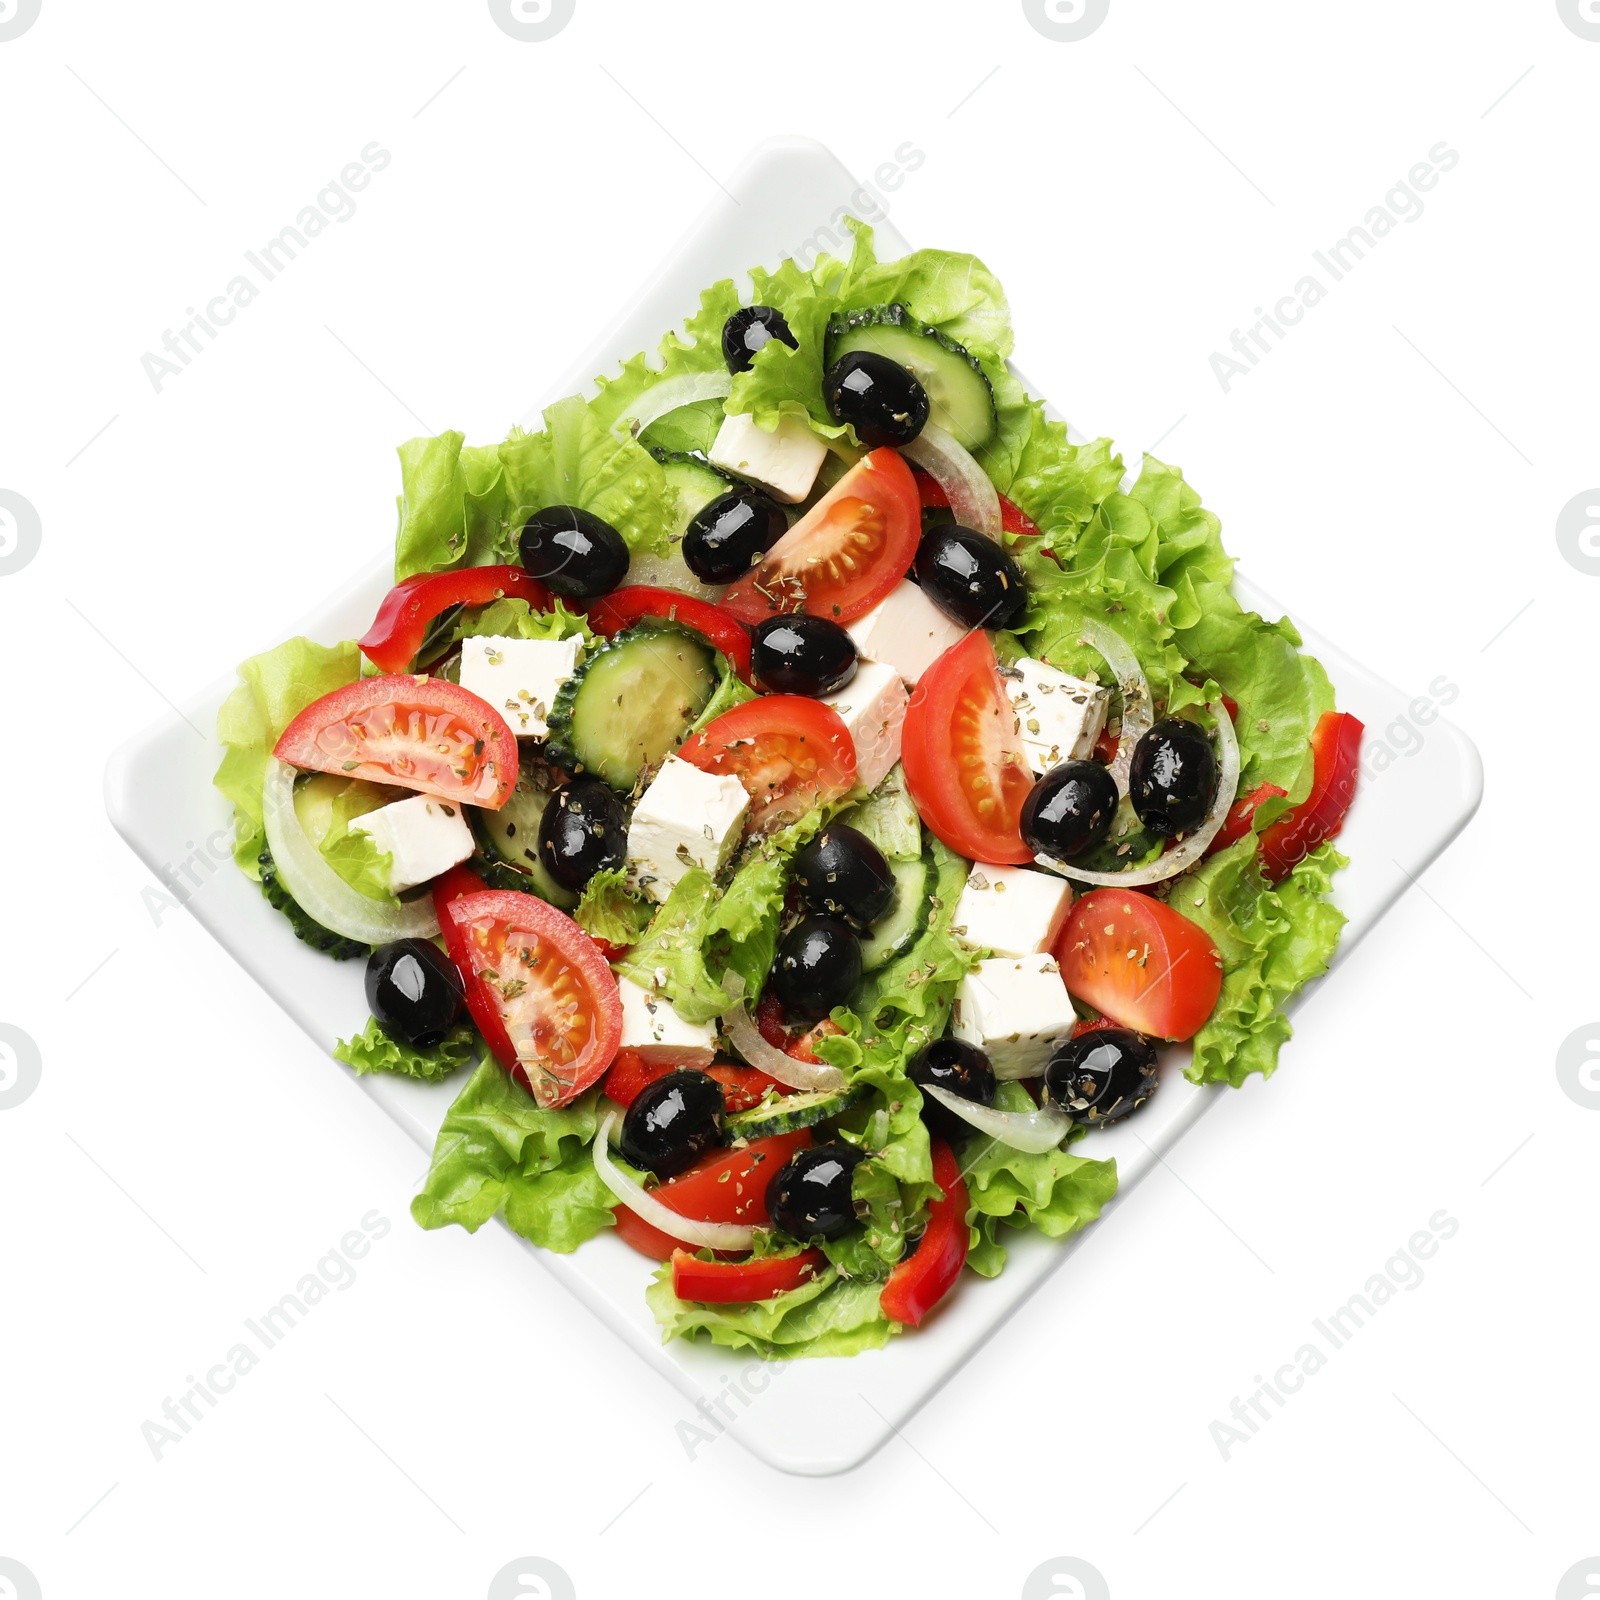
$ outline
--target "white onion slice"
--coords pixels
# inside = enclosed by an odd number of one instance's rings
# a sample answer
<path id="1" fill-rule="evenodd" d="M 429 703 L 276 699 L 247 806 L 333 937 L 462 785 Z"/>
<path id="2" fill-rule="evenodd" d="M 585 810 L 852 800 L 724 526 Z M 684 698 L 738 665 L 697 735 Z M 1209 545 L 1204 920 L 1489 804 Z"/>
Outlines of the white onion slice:
<path id="1" fill-rule="evenodd" d="M 930 422 L 916 439 L 903 447 L 903 452 L 931 475 L 944 491 L 957 522 L 1000 543 L 1002 535 L 1002 517 L 998 492 L 980 464 L 952 435 Z"/>
<path id="2" fill-rule="evenodd" d="M 631 413 L 617 420 L 613 431 L 636 438 L 662 417 L 683 407 L 710 399 L 725 399 L 731 394 L 732 378 L 727 371 L 710 371 L 667 378 L 643 392 L 638 398 Z"/>
<path id="3" fill-rule="evenodd" d="M 431 938 L 440 932 L 431 895 L 398 905 L 378 901 L 363 894 L 341 879 L 302 828 L 294 804 L 296 769 L 268 755 L 263 794 L 263 821 L 268 846 L 283 885 L 306 915 L 335 933 L 373 946 L 408 937 Z"/>
<path id="4" fill-rule="evenodd" d="M 609 1142 L 620 1112 L 612 1110 L 603 1118 L 592 1147 L 594 1165 L 602 1181 L 620 1201 L 648 1224 L 689 1245 L 735 1252 L 747 1252 L 753 1248 L 755 1231 L 751 1226 L 700 1221 L 684 1217 L 663 1204 L 634 1179 L 621 1171 L 611 1159 Z"/>
<path id="5" fill-rule="evenodd" d="M 1123 700 L 1121 734 L 1116 755 L 1109 767 L 1120 797 L 1128 796 L 1130 765 L 1135 746 L 1152 725 L 1152 701 L 1147 679 L 1136 656 L 1117 633 L 1108 626 L 1093 619 L 1086 619 L 1080 631 L 1080 639 L 1101 654 L 1115 677 Z"/>
<path id="6" fill-rule="evenodd" d="M 922 1093 L 929 1094 L 955 1114 L 995 1140 L 1025 1153 L 1041 1154 L 1056 1148 L 1072 1127 L 1072 1120 L 1058 1107 L 1049 1103 L 1029 1113 L 1000 1111 L 956 1095 L 936 1085 L 922 1085 Z"/>
<path id="7" fill-rule="evenodd" d="M 1219 701 L 1210 705 L 1217 722 L 1217 742 L 1220 748 L 1218 787 L 1212 807 L 1203 823 L 1176 848 L 1167 851 L 1150 863 L 1123 872 L 1103 873 L 1079 868 L 1043 855 L 1036 855 L 1035 863 L 1072 880 L 1102 886 L 1134 888 L 1172 878 L 1197 863 L 1215 838 L 1236 798 L 1240 773 L 1240 757 L 1235 731 L 1227 710 Z"/>
<path id="8" fill-rule="evenodd" d="M 721 1024 L 734 1048 L 746 1063 L 791 1088 L 809 1091 L 837 1091 L 846 1088 L 848 1081 L 839 1069 L 828 1064 L 801 1062 L 765 1040 L 743 1004 L 744 982 L 740 974 L 728 972 L 722 984 L 734 997 L 734 1003 L 721 1018 Z"/>

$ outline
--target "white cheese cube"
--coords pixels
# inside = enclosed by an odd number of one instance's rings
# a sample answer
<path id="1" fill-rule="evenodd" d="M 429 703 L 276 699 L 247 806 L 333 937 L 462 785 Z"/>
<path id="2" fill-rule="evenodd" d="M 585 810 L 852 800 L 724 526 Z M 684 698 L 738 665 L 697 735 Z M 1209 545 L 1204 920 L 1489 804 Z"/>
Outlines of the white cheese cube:
<path id="1" fill-rule="evenodd" d="M 999 957 L 1019 958 L 1044 952 L 1052 948 L 1069 914 L 1072 902 L 1071 884 L 1055 874 L 1013 866 L 978 864 L 972 869 L 954 915 L 952 932 L 971 948 L 989 948 Z"/>
<path id="2" fill-rule="evenodd" d="M 872 791 L 900 758 L 903 726 L 909 695 L 897 671 L 889 665 L 863 660 L 849 683 L 835 693 L 820 697 L 821 703 L 836 711 L 846 725 L 856 749 L 856 784 Z"/>
<path id="3" fill-rule="evenodd" d="M 562 684 L 574 673 L 583 641 L 575 636 L 557 641 L 485 636 L 463 639 L 459 678 L 460 686 L 481 698 L 503 716 L 517 737 L 542 738 L 548 733 L 547 715 Z"/>
<path id="4" fill-rule="evenodd" d="M 1088 759 L 1105 724 L 1111 691 L 1026 657 L 1005 673 L 1006 688 L 1034 774 L 1043 775 L 1062 761 Z"/>
<path id="5" fill-rule="evenodd" d="M 1070 1038 L 1078 1019 L 1054 958 L 1044 953 L 1019 958 L 983 960 L 962 982 L 953 1010 L 953 1034 L 984 1051 L 997 1078 L 1004 1080 L 1039 1076 L 1056 1048 Z"/>
<path id="6" fill-rule="evenodd" d="M 744 788 L 737 778 L 706 773 L 676 756 L 670 756 L 636 804 L 629 827 L 627 853 L 641 887 L 655 900 L 665 902 L 672 889 L 693 866 L 701 866 L 713 874 L 719 871 L 738 842 L 749 803 Z"/>
<path id="7" fill-rule="evenodd" d="M 474 838 L 459 806 L 436 797 L 419 795 L 375 809 L 351 821 L 350 830 L 369 834 L 379 852 L 392 857 L 389 890 L 396 894 L 438 876 L 474 853 Z"/>
<path id="8" fill-rule="evenodd" d="M 809 495 L 828 449 L 826 443 L 812 431 L 803 416 L 785 415 L 774 433 L 761 428 L 749 413 L 730 413 L 724 418 L 708 457 L 711 465 L 763 484 L 780 500 L 798 504 Z"/>
<path id="9" fill-rule="evenodd" d="M 915 583 L 903 579 L 880 604 L 846 627 L 862 658 L 892 666 L 907 683 L 914 684 L 942 653 L 965 637 L 969 630 L 940 611 Z"/>
<path id="10" fill-rule="evenodd" d="M 682 1067 L 703 1069 L 711 1064 L 716 1054 L 716 1030 L 713 1024 L 696 1025 L 682 1020 L 666 995 L 656 995 L 625 978 L 618 977 L 617 983 L 622 1009 L 622 1031 L 619 1048 L 635 1050 L 647 1063 L 677 1068 Z"/>

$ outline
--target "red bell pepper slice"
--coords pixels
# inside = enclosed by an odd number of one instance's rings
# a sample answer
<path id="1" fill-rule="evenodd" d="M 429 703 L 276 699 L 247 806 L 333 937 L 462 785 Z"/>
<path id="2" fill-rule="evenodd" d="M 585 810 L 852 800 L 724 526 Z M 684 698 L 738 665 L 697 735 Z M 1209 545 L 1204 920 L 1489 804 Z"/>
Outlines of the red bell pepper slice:
<path id="1" fill-rule="evenodd" d="M 454 605 L 480 606 L 505 597 L 527 600 L 532 610 L 543 611 L 551 605 L 548 588 L 517 566 L 497 565 L 415 575 L 397 584 L 384 599 L 369 630 L 358 642 L 360 649 L 384 674 L 403 674 L 419 652 L 432 621 Z"/>
<path id="2" fill-rule="evenodd" d="M 759 1258 L 742 1261 L 703 1261 L 680 1246 L 671 1254 L 674 1293 L 680 1299 L 709 1304 L 729 1304 L 748 1303 L 772 1298 L 806 1284 L 827 1261 L 821 1250 L 809 1249 L 792 1256 Z"/>
<path id="3" fill-rule="evenodd" d="M 930 1140 L 934 1180 L 943 1191 L 943 1198 L 931 1203 L 928 1224 L 914 1252 L 894 1268 L 879 1298 L 884 1314 L 894 1322 L 916 1326 L 954 1285 L 967 1258 L 970 1235 L 967 1220 L 968 1196 L 959 1166 L 948 1143 L 935 1135 Z"/>
<path id="4" fill-rule="evenodd" d="M 496 1060 L 509 1072 L 519 1066 L 518 1058 L 504 1026 L 498 1005 L 474 969 L 466 931 L 454 922 L 446 910 L 450 902 L 467 895 L 484 892 L 488 887 L 478 874 L 467 864 L 458 864 L 436 879 L 432 891 L 433 902 L 449 957 L 461 978 L 470 1015 Z"/>
<path id="5" fill-rule="evenodd" d="M 1359 776 L 1360 745 L 1365 726 L 1351 714 L 1330 712 L 1321 717 L 1311 739 L 1314 761 L 1313 788 L 1305 801 L 1267 827 L 1260 835 L 1262 870 L 1270 882 L 1279 883 L 1320 843 L 1337 835 L 1354 796 Z"/>
<path id="6" fill-rule="evenodd" d="M 771 1089 L 783 1095 L 792 1091 L 758 1069 L 730 1063 L 716 1062 L 701 1070 L 723 1086 L 726 1110 L 730 1113 L 751 1109 L 762 1101 Z M 623 1049 L 615 1057 L 605 1080 L 605 1093 L 608 1098 L 626 1108 L 648 1084 L 676 1069 L 669 1064 L 648 1062 L 637 1050 Z"/>
<path id="7" fill-rule="evenodd" d="M 1038 536 L 1041 530 L 1018 506 L 1003 495 L 999 497 L 1002 516 L 1002 528 L 1006 533 L 1031 537 Z M 923 509 L 946 509 L 950 505 L 946 492 L 932 476 L 920 468 L 914 468 L 913 472 Z"/>
<path id="8" fill-rule="evenodd" d="M 666 587 L 635 585 L 617 589 L 592 601 L 585 609 L 587 619 L 592 629 L 609 637 L 645 617 L 672 620 L 699 633 L 727 657 L 742 680 L 749 684 L 751 669 L 751 638 L 743 623 L 722 608 Z"/>
<path id="9" fill-rule="evenodd" d="M 1204 854 L 1209 856 L 1237 842 L 1252 831 L 1255 812 L 1267 799 L 1285 796 L 1286 791 L 1275 784 L 1263 783 L 1245 797 L 1236 801 L 1227 814 L 1222 826 Z"/>

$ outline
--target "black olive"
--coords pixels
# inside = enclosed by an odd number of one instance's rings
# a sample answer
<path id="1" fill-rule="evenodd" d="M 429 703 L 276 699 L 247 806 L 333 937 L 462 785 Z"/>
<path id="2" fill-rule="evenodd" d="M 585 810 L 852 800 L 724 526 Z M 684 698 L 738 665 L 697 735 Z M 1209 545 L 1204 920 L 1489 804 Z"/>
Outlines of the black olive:
<path id="1" fill-rule="evenodd" d="M 770 618 L 757 625 L 753 633 L 752 670 L 761 686 L 771 692 L 809 696 L 823 696 L 845 686 L 856 673 L 858 662 L 856 645 L 844 627 L 828 618 L 800 612 Z"/>
<path id="2" fill-rule="evenodd" d="M 1170 837 L 1193 830 L 1205 818 L 1215 797 L 1218 778 L 1217 764 L 1208 735 L 1198 724 L 1170 717 L 1153 725 L 1136 744 L 1129 769 L 1129 795 L 1136 813 L 1149 831 L 1161 837 Z"/>
<path id="3" fill-rule="evenodd" d="M 768 1215 L 776 1228 L 800 1241 L 836 1238 L 848 1231 L 857 1221 L 853 1196 L 853 1173 L 866 1154 L 861 1149 L 841 1142 L 800 1150 L 770 1178 L 765 1198 Z"/>
<path id="4" fill-rule="evenodd" d="M 1029 599 L 1021 568 L 995 540 L 958 525 L 947 525 L 924 533 L 913 565 L 924 593 L 947 615 L 966 626 L 993 629 L 1009 629 L 1020 619 Z"/>
<path id="5" fill-rule="evenodd" d="M 704 1072 L 681 1068 L 651 1082 L 634 1097 L 623 1119 L 620 1152 L 629 1164 L 664 1178 L 681 1173 L 721 1141 L 725 1101 L 722 1086 Z"/>
<path id="6" fill-rule="evenodd" d="M 1062 1109 L 1074 1121 L 1091 1127 L 1118 1121 L 1140 1107 L 1158 1089 L 1158 1055 L 1152 1043 L 1137 1033 L 1119 1027 L 1086 1032 L 1062 1045 L 1053 1054 L 1044 1072 L 1044 1099 Z"/>
<path id="7" fill-rule="evenodd" d="M 788 522 L 781 508 L 771 497 L 753 488 L 740 486 L 710 502 L 692 517 L 681 541 L 682 557 L 693 573 L 707 584 L 729 584 L 746 574 L 787 531 Z"/>
<path id="8" fill-rule="evenodd" d="M 619 586 L 630 564 L 627 546 L 615 528 L 590 512 L 574 506 L 551 506 L 539 511 L 527 520 L 520 537 L 520 556 L 523 569 L 565 598 L 592 599 Z"/>
<path id="9" fill-rule="evenodd" d="M 365 977 L 365 992 L 370 1012 L 385 1035 L 423 1050 L 441 1043 L 459 1020 L 464 1004 L 464 985 L 453 963 L 429 940 L 408 937 L 374 949 L 368 960 Z"/>
<path id="10" fill-rule="evenodd" d="M 1062 861 L 1080 856 L 1104 840 L 1112 825 L 1119 802 L 1117 787 L 1107 768 L 1091 761 L 1073 760 L 1060 763 L 1035 784 L 1023 806 L 1021 821 L 1022 837 L 1032 851 Z"/>
<path id="11" fill-rule="evenodd" d="M 921 1088 L 933 1085 L 952 1094 L 984 1106 L 992 1105 L 996 1090 L 996 1080 L 986 1053 L 955 1037 L 947 1037 L 928 1045 L 914 1057 L 906 1075 Z M 970 1124 L 932 1097 L 924 1095 L 921 1118 L 929 1129 L 947 1139 L 970 1135 L 975 1131 Z"/>
<path id="12" fill-rule="evenodd" d="M 801 1021 L 816 1022 L 829 1014 L 834 1007 L 845 1004 L 860 980 L 862 961 L 859 939 L 842 921 L 813 915 L 800 921 L 780 942 L 770 976 L 770 984 L 786 1015 Z"/>
<path id="13" fill-rule="evenodd" d="M 824 400 L 834 420 L 852 426 L 861 442 L 869 448 L 898 447 L 916 440 L 929 420 L 930 406 L 926 389 L 909 370 L 877 352 L 859 350 L 843 355 L 826 373 L 823 383 Z"/>
<path id="14" fill-rule="evenodd" d="M 538 855 L 558 885 L 579 892 L 597 872 L 621 868 L 626 860 L 627 825 L 622 806 L 608 784 L 597 780 L 579 780 L 559 788 L 545 806 L 539 828 Z"/>
<path id="15" fill-rule="evenodd" d="M 762 305 L 753 305 L 734 312 L 725 322 L 722 334 L 722 348 L 725 362 L 730 372 L 738 374 L 751 369 L 756 353 L 775 337 L 793 349 L 798 349 L 798 343 L 783 315 L 774 308 Z"/>
<path id="16" fill-rule="evenodd" d="M 814 910 L 843 918 L 861 928 L 872 923 L 889 909 L 894 899 L 895 883 L 887 861 L 876 845 L 857 829 L 838 823 L 827 826 L 794 857 L 791 876 L 808 905 Z"/>

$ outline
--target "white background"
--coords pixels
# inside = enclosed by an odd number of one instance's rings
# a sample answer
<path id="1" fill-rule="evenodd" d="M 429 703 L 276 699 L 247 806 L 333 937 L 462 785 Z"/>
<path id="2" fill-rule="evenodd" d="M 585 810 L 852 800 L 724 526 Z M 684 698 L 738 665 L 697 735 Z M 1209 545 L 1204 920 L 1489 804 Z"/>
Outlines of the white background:
<path id="1" fill-rule="evenodd" d="M 41 1086 L 0 1117 L 0 1556 L 25 1564 L 44 1595 L 479 1597 L 514 1557 L 557 1562 L 577 1593 L 1012 1595 L 1051 1557 L 1092 1562 L 1113 1596 L 1555 1595 L 1567 1569 L 1596 1551 L 1593 1174 L 1600 1118 L 1557 1084 L 1557 1047 L 1595 1017 L 1593 676 L 1599 579 L 1562 560 L 1554 529 L 1562 506 L 1600 480 L 1594 403 L 1595 103 L 1600 47 L 1564 25 L 1554 0 L 1396 7 L 1121 0 L 1082 43 L 1047 41 L 1012 1 L 777 5 L 585 0 L 556 39 L 516 43 L 479 3 L 132 7 L 47 0 L 35 25 L 0 48 L 0 484 L 38 508 L 40 554 L 0 583 L 7 666 L 0 1020 L 38 1042 Z M 423 1235 L 406 1216 L 419 1154 L 183 913 L 163 910 L 101 811 L 102 756 L 363 566 L 392 537 L 396 443 L 426 427 L 497 439 L 606 322 L 750 146 L 775 131 L 816 135 L 867 179 L 907 144 L 925 157 L 883 201 L 912 240 L 978 252 L 1009 287 L 1025 370 L 1081 426 L 1182 463 L 1250 575 L 1386 677 L 1422 692 L 1442 678 L 1489 768 L 1479 820 L 1301 1013 L 1279 1077 L 1231 1096 L 878 1458 L 838 1480 L 782 1478 L 726 1440 L 685 1449 L 686 1406 L 496 1230 Z M 371 1210 L 393 1222 L 359 1270 L 158 1462 L 140 1429 Z M 374 139 L 393 155 L 357 202 L 158 394 L 139 362 Z M 1208 363 L 1443 140 L 1461 161 L 1285 341 L 1225 395 Z M 1224 1460 L 1209 1430 L 1442 1208 L 1460 1231 L 1271 1422 Z M 1042 1576 L 1028 1593 L 1092 1593 Z"/>

